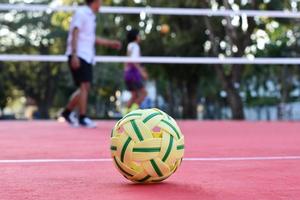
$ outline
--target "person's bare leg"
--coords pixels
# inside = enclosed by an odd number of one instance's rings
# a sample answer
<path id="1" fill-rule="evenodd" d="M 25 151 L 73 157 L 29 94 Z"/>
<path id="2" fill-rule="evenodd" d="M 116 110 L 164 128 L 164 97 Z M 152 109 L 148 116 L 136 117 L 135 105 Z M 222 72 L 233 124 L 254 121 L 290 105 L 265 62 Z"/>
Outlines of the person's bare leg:
<path id="1" fill-rule="evenodd" d="M 138 94 L 135 102 L 136 103 L 140 106 L 144 100 L 147 95 L 147 92 L 145 88 L 141 88 L 137 93 Z"/>
<path id="2" fill-rule="evenodd" d="M 80 99 L 80 91 L 79 89 L 77 90 L 72 94 L 70 99 L 66 107 L 62 113 L 62 118 L 63 116 L 65 120 L 74 126 L 77 126 L 77 122 L 75 118 L 70 117 L 73 110 L 77 107 L 78 107 Z"/>
<path id="3" fill-rule="evenodd" d="M 77 89 L 71 96 L 71 97 L 66 108 L 71 111 L 75 109 L 77 106 L 78 108 L 78 105 L 80 97 L 80 89 Z"/>
<path id="4" fill-rule="evenodd" d="M 81 116 L 82 116 L 86 115 L 87 107 L 88 94 L 90 87 L 90 83 L 86 82 L 85 83 L 81 83 L 80 87 L 79 100 L 79 112 Z"/>
<path id="5" fill-rule="evenodd" d="M 79 119 L 79 124 L 84 127 L 89 128 L 95 128 L 97 125 L 91 119 L 86 116 L 88 100 L 88 95 L 90 88 L 90 83 L 88 82 L 83 82 L 85 83 L 81 83 L 80 89 L 79 106 L 79 114 L 80 112 Z"/>
<path id="6" fill-rule="evenodd" d="M 137 96 L 137 92 L 135 91 L 131 91 L 131 97 L 127 104 L 127 108 L 129 108 L 133 105 L 132 104 L 136 102 Z"/>

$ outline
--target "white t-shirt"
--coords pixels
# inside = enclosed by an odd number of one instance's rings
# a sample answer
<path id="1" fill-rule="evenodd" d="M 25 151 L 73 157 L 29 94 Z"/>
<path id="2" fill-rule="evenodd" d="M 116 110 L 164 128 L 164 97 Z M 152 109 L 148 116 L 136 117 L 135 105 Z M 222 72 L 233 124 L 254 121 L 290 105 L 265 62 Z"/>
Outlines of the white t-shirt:
<path id="1" fill-rule="evenodd" d="M 127 49 L 127 55 L 130 57 L 136 58 L 141 56 L 141 52 L 139 44 L 136 42 L 132 42 L 128 44 Z"/>
<path id="2" fill-rule="evenodd" d="M 87 62 L 89 63 L 93 63 L 94 62 L 95 52 L 96 30 L 96 17 L 91 8 L 87 6 L 83 6 L 83 7 L 78 8 L 74 15 L 73 15 L 71 23 L 67 42 L 67 46 L 66 55 L 71 55 L 72 53 L 72 33 L 75 27 L 79 29 L 78 37 L 77 50 L 77 56 L 78 56 L 83 59 Z"/>

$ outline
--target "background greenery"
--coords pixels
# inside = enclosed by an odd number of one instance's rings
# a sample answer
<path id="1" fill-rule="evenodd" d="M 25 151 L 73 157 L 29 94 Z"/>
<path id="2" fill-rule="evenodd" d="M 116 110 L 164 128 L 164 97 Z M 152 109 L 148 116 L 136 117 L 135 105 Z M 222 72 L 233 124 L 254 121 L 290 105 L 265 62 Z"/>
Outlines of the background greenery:
<path id="1" fill-rule="evenodd" d="M 132 27 L 139 28 L 143 37 L 142 48 L 143 55 L 150 56 L 226 56 L 239 57 L 244 56 L 267 57 L 298 57 L 300 52 L 298 47 L 300 32 L 297 19 L 250 18 L 230 17 L 214 17 L 139 15 L 118 15 L 98 14 L 97 34 L 103 37 L 121 39 L 126 47 L 125 41 L 126 31 Z M 225 118 L 220 114 L 220 109 L 226 107 L 230 109 L 232 119 L 245 119 L 244 107 L 275 105 L 282 105 L 292 102 L 299 101 L 300 71 L 299 66 L 269 65 L 168 65 L 148 64 L 147 68 L 152 79 L 156 82 L 158 94 L 162 96 L 166 102 L 162 108 L 172 115 L 179 118 L 197 118 L 198 104 L 204 105 L 204 118 L 209 119 Z M 11 105 L 14 100 L 25 97 L 38 107 L 38 118 L 44 118 L 55 117 L 56 112 L 65 105 L 74 88 L 66 63 L 10 62 L 0 62 L 0 110 Z M 58 12 L 31 12 L 1 11 L 0 16 L 0 54 L 64 54 L 65 50 L 68 27 L 72 13 Z M 167 7 L 247 9 L 276 10 L 292 10 L 297 11 L 299 4 L 297 0 L 259 0 L 255 1 L 247 0 L 214 0 L 210 1 L 180 0 L 165 1 L 157 0 L 103 0 L 103 5 L 116 6 L 152 6 Z M 123 64 L 114 64 L 102 63 L 95 66 L 95 78 L 90 98 L 90 114 L 94 117 L 107 119 L 109 110 L 114 110 L 114 105 L 109 98 L 116 95 L 116 91 L 124 89 L 122 78 L 122 73 Z M 125 47 L 119 52 L 98 47 L 97 54 L 104 55 L 125 55 Z M 62 3 L 68 5 L 75 4 L 70 0 L 57 1 L 41 0 L 25 1 L 39 4 Z M 159 30 L 162 25 L 167 25 L 171 28 L 169 33 L 163 35 Z M 0 0 L 0 3 L 19 3 L 24 1 L 12 0 Z"/>

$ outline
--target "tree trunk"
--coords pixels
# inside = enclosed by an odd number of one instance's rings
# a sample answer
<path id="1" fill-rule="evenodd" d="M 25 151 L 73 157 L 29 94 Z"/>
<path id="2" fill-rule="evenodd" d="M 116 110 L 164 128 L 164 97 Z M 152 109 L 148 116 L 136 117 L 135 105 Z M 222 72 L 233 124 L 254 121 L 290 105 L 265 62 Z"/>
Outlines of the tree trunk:
<path id="1" fill-rule="evenodd" d="M 168 103 L 168 114 L 172 115 L 170 116 L 175 116 L 175 104 L 174 89 L 175 89 L 174 86 L 172 79 L 168 81 L 167 95 Z"/>
<path id="2" fill-rule="evenodd" d="M 221 84 L 224 90 L 226 91 L 227 95 L 227 100 L 231 109 L 232 115 L 232 119 L 237 120 L 242 120 L 245 118 L 244 113 L 243 107 L 243 103 L 240 95 L 238 89 L 236 89 L 233 82 L 232 83 L 232 78 L 225 75 L 223 70 L 222 67 L 223 66 L 217 66 L 216 64 L 215 69 L 215 70 L 219 80 L 221 81 Z"/>
<path id="3" fill-rule="evenodd" d="M 39 118 L 42 119 L 49 119 L 49 105 L 43 103 L 39 103 L 38 106 Z"/>
<path id="4" fill-rule="evenodd" d="M 191 78 L 190 81 L 189 79 L 185 85 L 185 88 L 186 94 L 184 98 L 183 112 L 183 118 L 187 119 L 188 118 L 193 119 L 197 119 L 197 84 L 198 82 L 196 78 Z"/>
<path id="5" fill-rule="evenodd" d="M 38 94 L 35 95 L 35 99 L 37 102 L 38 106 L 38 110 L 40 114 L 40 118 L 45 119 L 49 119 L 49 108 L 52 106 L 53 102 L 54 99 L 53 99 L 56 89 L 57 91 L 56 84 L 58 82 L 59 76 L 59 72 L 55 75 L 51 74 L 51 68 L 56 66 L 52 66 L 49 64 L 45 64 L 45 66 L 43 66 L 43 70 L 41 70 L 41 73 L 44 73 L 45 75 L 43 82 L 44 82 L 43 89 L 40 90 Z"/>
<path id="6" fill-rule="evenodd" d="M 218 65 L 215 65 L 214 67 L 217 76 L 220 81 L 223 88 L 227 93 L 227 98 L 232 114 L 232 119 L 238 120 L 242 120 L 246 117 L 244 117 L 243 105 L 241 97 L 240 97 L 238 89 L 236 89 L 234 85 L 235 81 L 239 81 L 242 71 L 241 66 L 236 65 L 231 67 L 233 68 L 232 69 L 230 75 L 228 76 L 225 75 L 225 71 L 222 66 Z M 210 32 L 209 37 L 209 38 L 212 43 L 212 51 L 214 55 L 218 55 L 219 52 L 218 47 L 218 43 L 217 43 L 215 38 L 216 38 L 213 27 L 212 27 L 210 22 L 208 18 L 206 16 L 204 19 L 207 27 Z"/>
<path id="7" fill-rule="evenodd" d="M 226 90 L 228 96 L 227 99 L 232 112 L 232 119 L 237 120 L 244 120 L 245 118 L 243 109 L 243 105 L 242 100 L 236 89 L 235 89 L 232 87 L 228 88 Z"/>
<path id="8" fill-rule="evenodd" d="M 290 73 L 289 68 L 288 66 L 283 66 L 281 70 L 281 76 L 280 80 L 281 86 L 280 94 L 281 92 L 280 103 L 278 107 L 278 119 L 282 120 L 288 117 L 289 116 L 287 112 L 287 105 L 289 97 L 289 94 L 292 88 L 291 83 L 289 79 L 289 77 L 291 77 Z"/>

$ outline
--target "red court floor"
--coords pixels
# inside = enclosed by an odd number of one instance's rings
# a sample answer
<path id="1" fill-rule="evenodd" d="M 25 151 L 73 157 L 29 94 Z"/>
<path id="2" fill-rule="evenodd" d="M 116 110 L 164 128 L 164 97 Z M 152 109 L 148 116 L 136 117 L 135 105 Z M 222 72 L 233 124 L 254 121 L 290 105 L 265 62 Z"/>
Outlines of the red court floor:
<path id="1" fill-rule="evenodd" d="M 141 185 L 132 184 L 123 178 L 117 171 L 110 160 L 109 143 L 110 131 L 115 122 L 109 121 L 99 121 L 97 129 L 72 128 L 65 124 L 52 121 L 9 122 L 0 122 L 0 200 L 97 200 L 106 199 L 110 200 L 161 199 L 167 200 L 186 199 L 230 199 L 245 200 L 260 199 L 289 199 L 300 199 L 300 123 L 284 122 L 280 123 L 254 122 L 212 122 L 180 121 L 179 124 L 185 136 L 185 160 L 179 170 L 171 177 L 161 184 Z"/>

